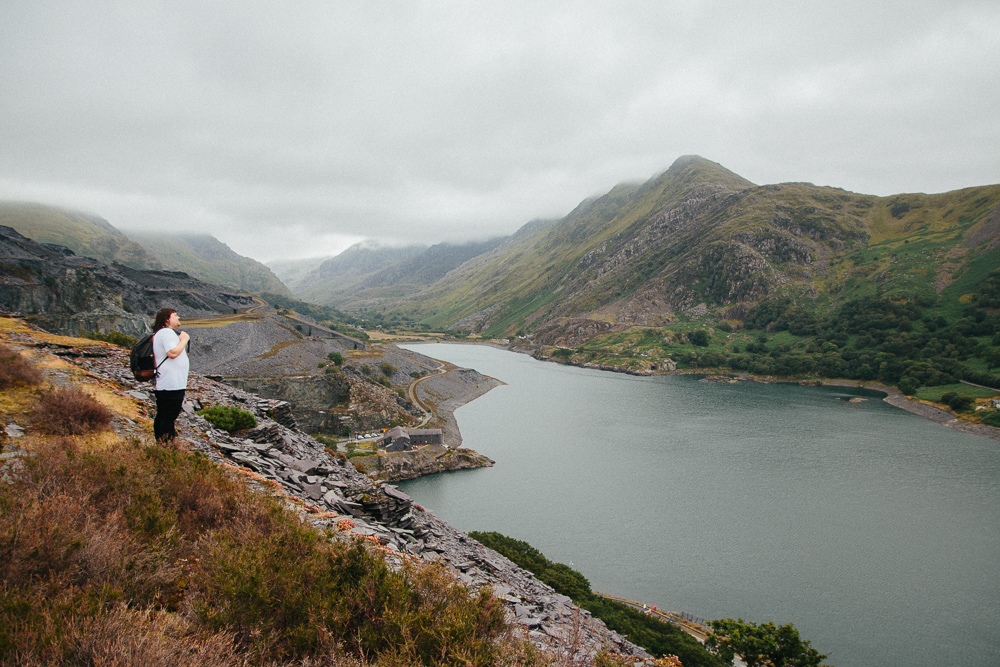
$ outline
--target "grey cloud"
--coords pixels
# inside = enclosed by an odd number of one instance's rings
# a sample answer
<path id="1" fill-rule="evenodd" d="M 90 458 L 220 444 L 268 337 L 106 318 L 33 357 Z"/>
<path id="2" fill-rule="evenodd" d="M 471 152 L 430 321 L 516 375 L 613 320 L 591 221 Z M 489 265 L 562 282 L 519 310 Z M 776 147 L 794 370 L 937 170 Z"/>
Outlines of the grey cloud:
<path id="1" fill-rule="evenodd" d="M 362 237 L 400 243 L 482 238 L 511 231 L 534 217 L 563 215 L 582 199 L 623 181 L 649 178 L 682 154 L 699 153 L 758 183 L 803 180 L 877 194 L 942 190 L 1000 181 L 1000 130 L 994 116 L 1000 97 L 990 65 L 1000 60 L 1000 10 L 994 2 L 825 2 L 565 3 L 293 2 L 256 7 L 240 3 L 30 3 L 13 0 L 0 9 L 0 196 L 86 208 L 124 229 L 142 227 L 206 231 L 260 260 L 331 253 Z"/>

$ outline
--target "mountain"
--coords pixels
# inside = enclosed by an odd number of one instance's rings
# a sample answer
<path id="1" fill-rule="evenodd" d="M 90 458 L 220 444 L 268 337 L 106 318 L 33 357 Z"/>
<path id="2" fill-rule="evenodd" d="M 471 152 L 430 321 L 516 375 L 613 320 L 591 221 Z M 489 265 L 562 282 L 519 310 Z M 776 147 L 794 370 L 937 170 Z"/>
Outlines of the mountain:
<path id="1" fill-rule="evenodd" d="M 303 259 L 283 260 L 275 260 L 265 264 L 285 286 L 294 293 L 302 279 L 318 268 L 323 263 L 333 257 L 327 256 Z"/>
<path id="2" fill-rule="evenodd" d="M 203 281 L 246 292 L 270 292 L 290 296 L 290 292 L 266 266 L 252 259 L 241 256 L 210 235 L 165 235 L 131 231 L 127 235 L 102 218 L 88 214 L 35 203 L 13 202 L 0 202 L 0 225 L 5 225 L 40 243 L 52 243 L 69 248 L 74 254 L 99 260 L 107 264 L 117 263 L 134 269 L 181 271 Z"/>
<path id="3" fill-rule="evenodd" d="M 129 231 L 129 236 L 139 242 L 166 267 L 172 270 L 183 271 L 204 281 L 243 291 L 256 293 L 267 292 L 291 296 L 291 292 L 267 266 L 250 258 L 239 255 L 215 237 L 205 234 L 160 234 L 141 231 Z"/>
<path id="4" fill-rule="evenodd" d="M 65 246 L 37 242 L 22 235 L 10 227 L 0 226 L 0 310 L 22 316 L 49 331 L 77 336 L 90 331 L 106 332 L 115 330 L 132 335 L 139 335 L 148 330 L 153 314 L 162 307 L 173 307 L 184 317 L 209 317 L 231 313 L 257 305 L 252 297 L 222 289 L 217 286 L 199 281 L 181 272 L 138 270 L 119 264 L 109 265 L 92 258 L 77 256 Z"/>
<path id="5" fill-rule="evenodd" d="M 137 269 L 164 269 L 164 265 L 141 245 L 132 240 L 104 219 L 97 216 L 36 203 L 0 201 L 0 225 L 12 228 L 21 234 L 41 243 L 50 243 L 67 247 L 76 254 L 97 259 L 107 264 L 118 263 Z"/>
<path id="6" fill-rule="evenodd" d="M 560 221 L 528 234 L 519 244 L 501 247 L 455 270 L 429 287 L 383 306 L 386 312 L 432 325 L 507 337 L 518 331 L 534 333 L 539 342 L 573 347 L 603 332 L 639 327 L 665 327 L 690 317 L 707 316 L 739 326 L 757 305 L 784 294 L 826 309 L 864 295 L 933 301 L 954 283 L 952 301 L 974 288 L 999 262 L 1000 186 L 977 187 L 936 195 L 914 194 L 880 197 L 802 183 L 758 186 L 716 164 L 696 156 L 686 156 L 643 185 L 619 185 L 603 196 L 587 200 Z"/>
<path id="7" fill-rule="evenodd" d="M 497 247 L 504 239 L 496 238 L 482 242 L 459 244 L 442 243 L 423 249 L 409 248 L 393 250 L 360 248 L 340 262 L 335 258 L 326 263 L 314 276 L 312 286 L 301 291 L 303 298 L 345 309 L 371 308 L 387 301 L 391 301 L 419 291 L 434 283 L 462 264 Z M 335 283 L 328 282 L 331 270 L 336 270 L 340 280 Z M 377 257 L 383 261 L 371 261 Z"/>
<path id="8" fill-rule="evenodd" d="M 332 295 L 341 294 L 349 294 L 361 285 L 364 280 L 380 271 L 398 264 L 416 256 L 425 250 L 425 246 L 390 247 L 366 241 L 354 245 L 338 255 L 325 261 L 300 279 L 296 284 L 295 294 L 298 298 L 323 305 L 335 305 L 336 300 Z"/>

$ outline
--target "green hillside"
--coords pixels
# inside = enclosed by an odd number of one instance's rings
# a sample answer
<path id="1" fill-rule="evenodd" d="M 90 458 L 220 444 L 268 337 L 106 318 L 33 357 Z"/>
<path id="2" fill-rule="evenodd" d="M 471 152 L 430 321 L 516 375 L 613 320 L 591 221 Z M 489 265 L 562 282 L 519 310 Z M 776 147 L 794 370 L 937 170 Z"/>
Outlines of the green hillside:
<path id="1" fill-rule="evenodd" d="M 252 259 L 241 256 L 210 235 L 164 235 L 130 231 L 128 236 L 98 216 L 35 203 L 17 202 L 0 202 L 0 225 L 8 226 L 25 236 L 41 243 L 51 243 L 67 247 L 77 255 L 97 259 L 108 264 L 118 263 L 134 269 L 182 271 L 199 280 L 245 292 L 268 292 L 291 296 L 287 288 L 267 267 Z"/>
<path id="2" fill-rule="evenodd" d="M 976 187 L 938 194 L 905 194 L 881 197 L 803 183 L 757 186 L 703 158 L 688 155 L 645 184 L 618 186 L 603 196 L 587 200 L 561 220 L 474 259 L 423 290 L 374 307 L 385 321 L 519 340 L 538 356 L 639 372 L 673 369 L 719 369 L 774 376 L 835 377 L 888 382 L 912 393 L 962 380 L 997 387 L 1000 383 L 1000 185 Z"/>
<path id="3" fill-rule="evenodd" d="M 183 271 L 203 281 L 253 293 L 269 292 L 291 297 L 291 293 L 268 267 L 252 259 L 241 256 L 213 236 L 205 234 L 157 234 L 130 230 L 129 235 L 144 246 L 169 270 Z"/>
<path id="4" fill-rule="evenodd" d="M 341 254 L 324 262 L 305 275 L 298 278 L 294 285 L 295 293 L 311 301 L 344 309 L 351 309 L 397 299 L 424 289 L 467 261 L 495 249 L 505 239 L 498 237 L 491 240 L 461 244 L 441 243 L 429 247 L 411 246 L 399 248 L 374 246 L 367 243 L 357 244 Z"/>
<path id="5" fill-rule="evenodd" d="M 67 247 L 77 255 L 95 258 L 109 264 L 116 262 L 139 270 L 158 270 L 166 268 L 141 245 L 130 239 L 102 218 L 88 214 L 35 203 L 2 201 L 0 205 L 0 225 L 11 227 L 21 234 L 41 243 L 51 243 Z"/>

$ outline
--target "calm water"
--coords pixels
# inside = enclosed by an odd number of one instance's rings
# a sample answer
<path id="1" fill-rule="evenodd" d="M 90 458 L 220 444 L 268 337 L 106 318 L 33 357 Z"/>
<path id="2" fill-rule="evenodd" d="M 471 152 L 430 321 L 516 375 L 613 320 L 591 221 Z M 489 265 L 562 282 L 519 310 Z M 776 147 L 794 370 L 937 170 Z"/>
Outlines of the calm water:
<path id="1" fill-rule="evenodd" d="M 401 485 L 415 500 L 461 530 L 494 530 L 528 542 L 556 561 L 568 563 L 588 577 L 595 590 L 709 618 L 729 617 L 794 624 L 837 667 L 879 665 L 1000 665 L 1000 442 L 956 432 L 875 400 L 852 404 L 845 399 L 864 393 L 829 387 L 704 383 L 685 376 L 642 378 L 537 362 L 530 357 L 482 346 L 440 344 L 407 346 L 430 356 L 484 372 L 507 383 L 456 412 L 466 445 L 496 460 L 493 468 L 426 477 Z"/>

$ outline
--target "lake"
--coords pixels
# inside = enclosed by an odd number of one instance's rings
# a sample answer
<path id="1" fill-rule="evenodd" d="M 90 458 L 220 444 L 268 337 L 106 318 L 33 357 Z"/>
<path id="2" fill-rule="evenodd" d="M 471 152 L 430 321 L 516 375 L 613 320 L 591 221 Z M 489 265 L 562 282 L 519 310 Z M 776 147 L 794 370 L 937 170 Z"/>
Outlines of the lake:
<path id="1" fill-rule="evenodd" d="M 952 430 L 883 403 L 880 393 L 836 387 L 707 383 L 688 376 L 638 377 L 560 365 L 485 346 L 456 344 L 410 344 L 403 347 L 489 375 L 507 383 L 456 411 L 465 445 L 497 461 L 493 468 L 434 475 L 399 485 L 417 501 L 460 530 L 496 531 L 528 542 L 552 560 L 569 564 L 588 578 L 594 590 L 710 619 L 728 617 L 793 624 L 836 667 L 871 665 L 1000 665 L 1000 442 Z"/>

